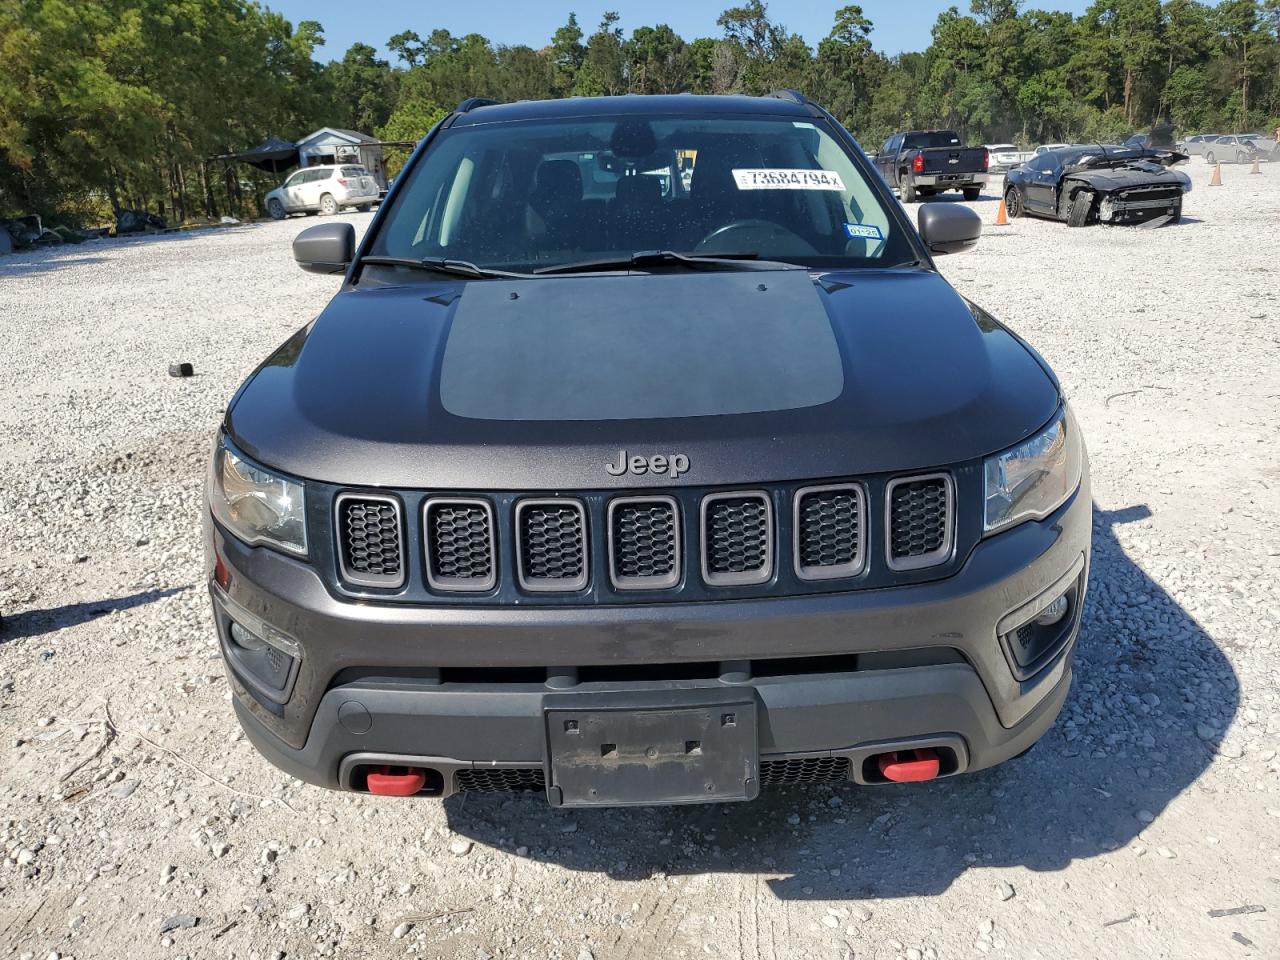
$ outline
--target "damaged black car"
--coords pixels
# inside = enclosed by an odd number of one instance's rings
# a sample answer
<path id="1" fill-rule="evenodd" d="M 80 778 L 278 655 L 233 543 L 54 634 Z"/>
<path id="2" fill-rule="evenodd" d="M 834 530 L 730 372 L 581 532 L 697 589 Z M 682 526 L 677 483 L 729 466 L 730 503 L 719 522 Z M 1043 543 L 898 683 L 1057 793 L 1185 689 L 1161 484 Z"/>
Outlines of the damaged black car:
<path id="1" fill-rule="evenodd" d="M 1188 158 L 1177 152 L 1140 147 L 1123 147 L 1095 144 L 1066 147 L 1043 153 L 1006 173 L 1003 196 L 1009 217 L 1035 215 L 1067 222 L 1069 226 L 1078 227 L 1093 223 L 1158 226 L 1180 220 L 1183 195 L 1191 190 L 1190 177 L 1169 167 Z"/>

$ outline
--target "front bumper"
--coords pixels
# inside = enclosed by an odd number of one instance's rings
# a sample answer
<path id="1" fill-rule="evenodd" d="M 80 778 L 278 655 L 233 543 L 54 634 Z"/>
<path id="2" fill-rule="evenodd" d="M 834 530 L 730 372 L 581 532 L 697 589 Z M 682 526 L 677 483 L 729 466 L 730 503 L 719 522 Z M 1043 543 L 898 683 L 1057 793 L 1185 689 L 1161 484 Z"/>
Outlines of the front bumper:
<path id="1" fill-rule="evenodd" d="M 890 745 L 938 745 L 950 752 L 950 773 L 982 769 L 1025 751 L 1052 725 L 1066 696 L 1089 559 L 1091 507 L 1087 475 L 1075 495 L 1049 518 L 1026 523 L 978 544 L 959 573 L 945 580 L 894 588 L 761 600 L 585 607 L 459 607 L 345 602 L 332 597 L 308 565 L 264 548 L 246 547 L 206 518 L 211 594 L 237 714 L 250 740 L 271 762 L 301 779 L 328 787 L 350 788 L 358 763 L 415 758 L 444 774 L 438 794 L 452 793 L 476 769 L 541 770 L 547 766 L 547 701 L 606 694 L 657 699 L 671 690 L 744 693 L 756 703 L 760 760 L 833 757 L 847 760 L 848 778 L 864 782 L 863 761 Z M 228 630 L 232 615 L 266 623 L 295 640 L 301 652 L 281 696 L 269 697 L 229 659 Z M 1038 598 L 1071 585 L 1078 591 L 1061 641 L 1029 676 L 996 633 Z M 708 678 L 684 669 L 709 662 L 718 668 Z M 781 657 L 798 668 L 762 669 Z M 523 667 L 542 672 L 531 680 Z"/>

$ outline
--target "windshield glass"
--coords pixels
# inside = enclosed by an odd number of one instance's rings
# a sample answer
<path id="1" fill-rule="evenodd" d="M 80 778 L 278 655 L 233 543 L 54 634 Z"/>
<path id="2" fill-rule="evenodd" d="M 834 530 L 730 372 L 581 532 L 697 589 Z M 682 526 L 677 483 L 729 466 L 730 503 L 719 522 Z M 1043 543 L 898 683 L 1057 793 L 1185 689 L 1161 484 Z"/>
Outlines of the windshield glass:
<path id="1" fill-rule="evenodd" d="M 667 250 L 708 255 L 745 254 L 817 267 L 889 266 L 916 259 L 916 250 L 878 199 L 869 179 L 832 134 L 816 123 L 775 118 L 649 117 L 626 116 L 463 125 L 444 130 L 410 173 L 369 252 L 374 256 L 468 261 L 484 268 L 524 271 L 587 260 L 625 258 L 642 251 Z"/>

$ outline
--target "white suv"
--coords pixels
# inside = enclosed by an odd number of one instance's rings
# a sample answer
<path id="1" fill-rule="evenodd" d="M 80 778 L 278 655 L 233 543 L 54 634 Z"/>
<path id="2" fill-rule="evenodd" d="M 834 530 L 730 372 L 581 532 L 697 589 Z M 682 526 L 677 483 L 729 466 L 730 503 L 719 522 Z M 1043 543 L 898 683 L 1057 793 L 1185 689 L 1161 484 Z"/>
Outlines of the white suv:
<path id="1" fill-rule="evenodd" d="M 266 195 L 265 202 L 268 213 L 275 219 L 283 219 L 289 214 L 299 212 L 318 212 L 325 215 L 335 214 L 343 207 L 353 207 L 366 212 L 379 197 L 378 183 L 362 165 L 340 165 L 336 166 L 313 166 L 295 172 L 280 186 Z"/>

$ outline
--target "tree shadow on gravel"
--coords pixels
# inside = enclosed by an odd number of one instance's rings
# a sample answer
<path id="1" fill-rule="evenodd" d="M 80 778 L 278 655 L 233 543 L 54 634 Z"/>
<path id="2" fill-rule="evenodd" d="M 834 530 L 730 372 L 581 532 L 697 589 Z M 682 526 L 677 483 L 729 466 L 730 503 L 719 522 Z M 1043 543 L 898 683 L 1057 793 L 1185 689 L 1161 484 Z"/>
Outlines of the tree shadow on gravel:
<path id="1" fill-rule="evenodd" d="M 74 626 L 120 610 L 126 610 L 187 591 L 189 586 L 158 590 L 149 590 L 122 597 L 89 602 L 75 603 L 53 608 L 33 610 L 5 617 L 0 625 L 0 644 L 37 636 L 56 630 Z"/>
<path id="2" fill-rule="evenodd" d="M 46 256 L 39 259 L 28 260 L 10 259 L 0 260 L 0 277 L 14 279 L 48 273 L 74 266 L 85 266 L 107 262 L 107 258 L 100 256 L 66 256 L 60 257 Z"/>
<path id="3" fill-rule="evenodd" d="M 683 807 L 564 811 L 550 808 L 542 795 L 457 795 L 444 803 L 450 828 L 476 841 L 575 870 L 598 872 L 616 880 L 720 872 L 763 873 L 776 896 L 789 900 L 851 900 L 939 894 L 971 866 L 1024 866 L 1035 871 L 1055 871 L 1130 843 L 1144 827 L 1139 811 L 1156 815 L 1201 776 L 1237 709 L 1240 691 L 1228 660 L 1199 625 L 1125 554 L 1114 535 L 1115 526 L 1151 516 L 1146 506 L 1111 512 L 1095 511 L 1090 591 L 1076 652 L 1074 686 L 1059 721 L 1027 756 L 979 773 L 925 784 L 864 788 L 840 785 L 767 791 L 753 803 Z"/>

